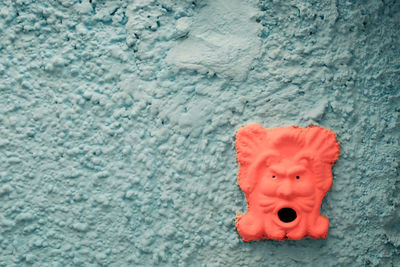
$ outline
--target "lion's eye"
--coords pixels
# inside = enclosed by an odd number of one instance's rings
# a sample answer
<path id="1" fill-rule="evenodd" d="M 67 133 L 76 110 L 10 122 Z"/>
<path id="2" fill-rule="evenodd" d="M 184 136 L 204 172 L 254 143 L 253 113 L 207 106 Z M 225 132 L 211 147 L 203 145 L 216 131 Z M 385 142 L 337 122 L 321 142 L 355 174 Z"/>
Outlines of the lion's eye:
<path id="1" fill-rule="evenodd" d="M 275 179 L 277 177 L 274 175 L 271 177 Z"/>
<path id="2" fill-rule="evenodd" d="M 300 179 L 300 176 L 296 176 L 296 179 Z"/>

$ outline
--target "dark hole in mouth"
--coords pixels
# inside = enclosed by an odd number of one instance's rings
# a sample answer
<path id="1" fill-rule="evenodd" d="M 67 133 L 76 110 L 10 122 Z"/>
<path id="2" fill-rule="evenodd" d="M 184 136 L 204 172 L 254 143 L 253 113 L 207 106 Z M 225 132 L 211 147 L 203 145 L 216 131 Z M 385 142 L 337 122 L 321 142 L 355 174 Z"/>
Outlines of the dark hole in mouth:
<path id="1" fill-rule="evenodd" d="M 278 211 L 278 216 L 281 221 L 287 223 L 294 221 L 297 217 L 296 211 L 290 208 L 283 208 Z"/>

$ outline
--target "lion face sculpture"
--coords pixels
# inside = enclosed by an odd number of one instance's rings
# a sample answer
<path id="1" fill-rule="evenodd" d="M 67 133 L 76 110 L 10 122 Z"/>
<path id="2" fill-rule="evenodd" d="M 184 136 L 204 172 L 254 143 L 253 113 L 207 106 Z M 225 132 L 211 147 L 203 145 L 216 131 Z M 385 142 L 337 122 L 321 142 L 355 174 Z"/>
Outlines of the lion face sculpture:
<path id="1" fill-rule="evenodd" d="M 291 127 L 284 127 L 272 129 L 266 129 L 256 123 L 240 128 L 236 135 L 237 158 L 239 166 L 238 184 L 245 194 L 248 208 L 247 213 L 237 217 L 236 226 L 239 233 L 244 241 L 258 240 L 262 238 L 280 240 L 289 239 L 296 240 L 309 236 L 315 238 L 326 238 L 328 231 L 329 223 L 328 218 L 320 214 L 320 208 L 322 200 L 326 193 L 331 188 L 332 182 L 331 167 L 340 154 L 339 145 L 333 132 L 321 127 L 312 126 L 307 128 Z"/>

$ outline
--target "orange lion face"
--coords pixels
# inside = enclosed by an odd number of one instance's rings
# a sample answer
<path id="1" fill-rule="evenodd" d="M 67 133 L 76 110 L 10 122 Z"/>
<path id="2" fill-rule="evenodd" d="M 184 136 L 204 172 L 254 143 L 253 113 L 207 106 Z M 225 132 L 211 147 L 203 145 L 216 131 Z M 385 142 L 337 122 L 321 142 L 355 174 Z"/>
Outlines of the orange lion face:
<path id="1" fill-rule="evenodd" d="M 316 191 L 315 182 L 315 174 L 308 168 L 308 164 L 289 159 L 281 159 L 277 158 L 275 163 L 271 163 L 270 165 L 266 165 L 265 168 L 260 168 L 259 176 L 253 178 L 258 179 L 255 190 L 260 196 L 260 200 L 259 204 L 263 206 L 265 202 L 269 202 L 275 205 L 278 200 L 284 200 L 288 202 L 293 202 L 297 203 L 304 209 L 308 209 L 312 207 L 314 203 L 310 203 L 310 199 L 312 200 Z M 268 208 L 264 211 L 268 212 Z"/>
<path id="2" fill-rule="evenodd" d="M 320 215 L 319 211 L 322 199 L 330 188 L 332 183 L 331 166 L 338 159 L 339 151 L 339 145 L 333 132 L 320 127 L 309 127 L 304 129 L 297 127 L 286 127 L 271 129 L 267 129 L 255 124 L 240 128 L 236 136 L 237 157 L 239 164 L 239 172 L 238 181 L 240 188 L 244 191 L 248 205 L 248 212 L 238 218 L 237 225 L 239 233 L 245 241 L 267 238 L 282 240 L 286 238 L 299 239 L 307 235 L 318 238 L 326 236 L 328 228 L 327 218 Z"/>

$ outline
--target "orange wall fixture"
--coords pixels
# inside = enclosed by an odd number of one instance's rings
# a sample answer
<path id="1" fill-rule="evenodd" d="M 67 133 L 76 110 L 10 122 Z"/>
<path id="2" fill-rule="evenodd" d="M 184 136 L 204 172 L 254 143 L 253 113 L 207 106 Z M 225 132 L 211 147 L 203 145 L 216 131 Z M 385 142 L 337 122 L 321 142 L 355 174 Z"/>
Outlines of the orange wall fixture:
<path id="1" fill-rule="evenodd" d="M 278 240 L 290 239 L 298 240 L 308 236 L 315 238 L 327 238 L 329 223 L 328 218 L 320 214 L 320 208 L 322 200 L 332 184 L 332 176 L 331 169 L 333 164 L 338 158 L 340 152 L 339 145 L 333 132 L 322 127 L 312 126 L 306 128 L 294 127 L 283 127 L 271 129 L 266 129 L 256 123 L 240 128 L 236 135 L 237 159 L 239 163 L 238 183 L 247 200 L 247 213 L 237 216 L 236 225 L 238 232 L 244 241 L 258 240 L 264 238 Z"/>

